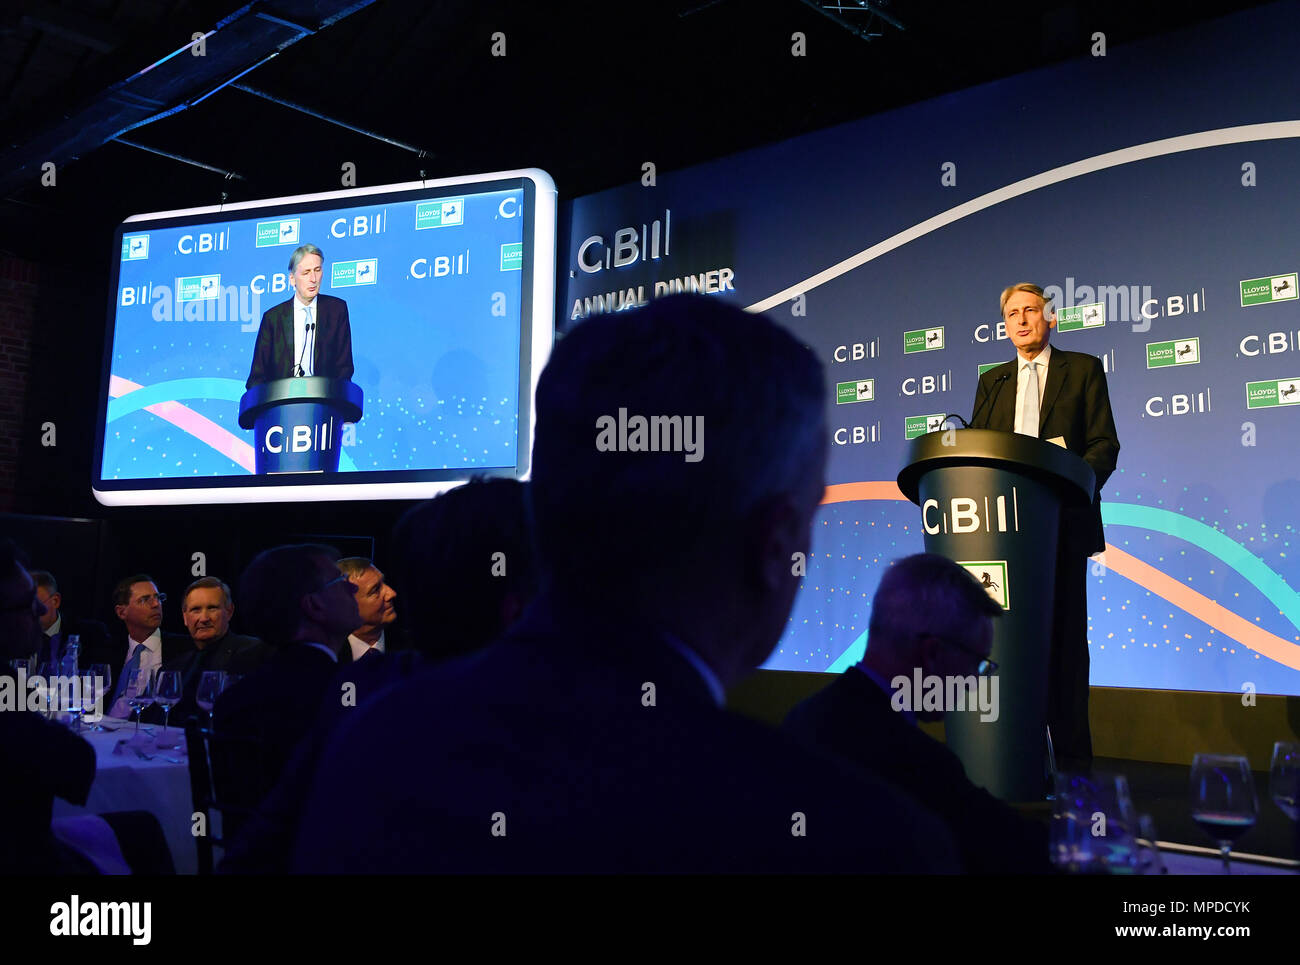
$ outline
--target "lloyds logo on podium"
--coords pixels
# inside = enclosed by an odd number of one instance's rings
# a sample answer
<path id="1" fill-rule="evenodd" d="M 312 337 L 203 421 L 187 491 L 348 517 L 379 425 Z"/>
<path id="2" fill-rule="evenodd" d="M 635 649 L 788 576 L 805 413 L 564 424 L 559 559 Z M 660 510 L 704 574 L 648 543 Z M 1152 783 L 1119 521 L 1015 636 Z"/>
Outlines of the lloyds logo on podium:
<path id="1" fill-rule="evenodd" d="M 953 497 L 943 502 L 934 498 L 926 499 L 922 505 L 923 524 L 926 532 L 931 535 L 942 533 L 964 534 L 978 532 L 1018 532 L 1018 493 L 1013 485 L 1010 495 L 984 496 L 978 498 L 968 497 Z"/>

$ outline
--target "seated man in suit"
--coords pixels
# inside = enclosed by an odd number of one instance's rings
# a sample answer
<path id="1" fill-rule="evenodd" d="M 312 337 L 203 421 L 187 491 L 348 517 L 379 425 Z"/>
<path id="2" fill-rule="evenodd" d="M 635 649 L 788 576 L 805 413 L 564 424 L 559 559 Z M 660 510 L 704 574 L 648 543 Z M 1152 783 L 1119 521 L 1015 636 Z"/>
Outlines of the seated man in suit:
<path id="1" fill-rule="evenodd" d="M 387 631 L 398 615 L 393 603 L 398 593 L 387 583 L 383 573 L 369 559 L 362 557 L 348 557 L 338 560 L 337 566 L 357 588 L 356 600 L 363 623 L 349 634 L 348 641 L 352 659 L 357 661 L 370 652 L 385 653 L 391 641 L 387 638 Z"/>
<path id="2" fill-rule="evenodd" d="M 968 780 L 959 758 L 917 727 L 917 720 L 940 720 L 943 712 L 895 708 L 892 681 L 901 676 L 910 681 L 917 667 L 924 677 L 968 676 L 973 680 L 993 648 L 993 618 L 1001 615 L 1001 608 L 963 567 L 939 555 L 919 554 L 896 561 L 884 575 L 872 602 L 867 654 L 831 684 L 792 709 L 782 729 L 812 746 L 836 755 L 905 789 L 946 821 L 955 836 L 968 870 L 978 873 L 1037 873 L 1050 871 L 1047 829 L 1030 821 Z"/>
<path id="3" fill-rule="evenodd" d="M 54 575 L 47 570 L 33 570 L 29 572 L 36 584 L 38 597 L 47 612 L 41 618 L 41 627 L 44 637 L 39 652 L 33 655 L 34 669 L 50 661 L 58 663 L 63 657 L 69 638 L 78 635 L 81 644 L 80 667 L 86 670 L 93 661 L 90 657 L 105 654 L 109 643 L 108 631 L 101 622 L 88 619 L 80 619 L 63 612 L 63 598 Z"/>
<path id="4" fill-rule="evenodd" d="M 319 293 L 323 268 L 323 253 L 316 245 L 304 244 L 292 253 L 289 263 L 290 280 L 295 292 L 294 297 L 267 310 L 262 317 L 255 345 L 254 356 L 246 388 L 277 379 L 316 376 L 339 379 L 351 379 L 354 369 L 348 308 L 343 299 Z"/>
<path id="5" fill-rule="evenodd" d="M 537 576 L 525 501 L 526 484 L 514 479 L 477 477 L 409 510 L 395 526 L 391 542 L 399 575 L 424 606 L 411 649 L 381 653 L 372 648 L 358 660 L 340 668 L 323 701 L 318 723 L 300 744 L 281 779 L 237 838 L 227 841 L 220 873 L 286 873 L 299 819 L 305 810 L 312 775 L 333 726 L 371 696 L 416 672 L 427 661 L 473 652 L 495 639 L 516 620 L 537 592 Z M 508 565 L 501 569 L 466 565 L 467 560 L 486 560 L 499 551 Z M 355 688 L 356 700 L 341 701 L 338 695 L 344 682 Z"/>
<path id="6" fill-rule="evenodd" d="M 124 718 L 132 714 L 127 700 L 133 693 L 128 679 L 131 671 L 137 669 L 149 675 L 155 674 L 165 662 L 176 659 L 194 647 L 187 634 L 164 633 L 161 629 L 166 594 L 160 593 L 151 577 L 142 573 L 122 578 L 115 587 L 113 598 L 117 618 L 123 622 L 126 640 L 116 640 L 108 660 L 112 674 L 114 699 L 107 714 Z M 162 711 L 155 705 L 151 705 L 140 719 L 162 721 Z"/>
<path id="7" fill-rule="evenodd" d="M 768 319 L 703 295 L 667 297 L 636 311 L 592 318 L 559 342 L 540 378 L 530 491 L 545 590 L 500 641 L 475 654 L 433 665 L 358 706 L 336 729 L 318 767 L 296 846 L 293 869 L 304 872 L 597 872 L 960 871 L 952 837 L 926 808 L 884 782 L 805 750 L 779 732 L 724 709 L 724 691 L 766 659 L 786 626 L 824 483 L 828 444 L 824 374 L 812 351 Z M 639 427 L 620 444 L 609 423 L 630 413 Z M 487 553 L 462 565 L 491 571 L 501 560 Z M 662 433 L 650 446 L 645 426 Z M 356 813 L 383 819 L 342 820 Z"/>
<path id="8" fill-rule="evenodd" d="M 162 670 L 180 672 L 184 696 L 171 712 L 170 721 L 181 725 L 199 710 L 195 701 L 203 672 L 216 671 L 245 675 L 257 669 L 269 655 L 270 648 L 258 638 L 231 633 L 229 627 L 234 608 L 229 587 L 221 580 L 212 576 L 204 576 L 191 583 L 182 598 L 182 616 L 195 648 L 164 663 Z"/>
<path id="9" fill-rule="evenodd" d="M 1108 394 L 1106 375 L 1098 357 L 1054 348 L 1049 344 L 1051 330 L 1057 325 L 1054 310 L 1040 285 L 1024 283 L 1005 288 L 999 301 L 1007 335 L 1017 349 L 1016 359 L 983 373 L 977 387 L 972 426 L 1025 434 L 1045 440 L 1063 438 L 1065 447 L 1085 460 L 1095 473 L 1095 488 L 1091 507 L 1064 507 L 1059 526 L 1047 710 L 1047 721 L 1058 762 L 1067 770 L 1088 770 L 1093 755 L 1088 714 L 1089 662 L 1087 631 L 1087 558 L 1105 550 L 1099 492 L 1115 469 L 1120 446 Z"/>
<path id="10" fill-rule="evenodd" d="M 338 669 L 341 653 L 347 650 L 347 635 L 361 623 L 355 599 L 356 587 L 335 566 L 336 552 L 322 545 L 300 544 L 273 548 L 257 555 L 245 570 L 241 582 L 241 598 L 248 625 L 275 649 L 274 654 L 257 670 L 220 694 L 213 710 L 214 728 L 218 736 L 212 755 L 215 794 L 220 802 L 253 808 L 276 783 L 296 745 L 313 726 L 326 691 Z M 231 812 L 223 826 L 228 834 L 238 829 L 242 818 Z"/>

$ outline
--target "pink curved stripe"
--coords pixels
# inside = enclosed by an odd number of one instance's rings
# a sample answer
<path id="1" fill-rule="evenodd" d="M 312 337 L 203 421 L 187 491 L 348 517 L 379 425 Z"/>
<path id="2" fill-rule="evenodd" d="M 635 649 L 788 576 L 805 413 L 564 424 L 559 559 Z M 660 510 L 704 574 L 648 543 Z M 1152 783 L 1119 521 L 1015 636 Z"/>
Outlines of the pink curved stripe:
<path id="1" fill-rule="evenodd" d="M 251 445 L 197 412 L 177 402 L 169 401 L 146 406 L 145 410 L 171 423 L 229 458 L 250 473 L 255 470 L 254 452 Z M 118 398 L 142 388 L 142 385 L 115 375 L 110 375 L 109 395 Z"/>

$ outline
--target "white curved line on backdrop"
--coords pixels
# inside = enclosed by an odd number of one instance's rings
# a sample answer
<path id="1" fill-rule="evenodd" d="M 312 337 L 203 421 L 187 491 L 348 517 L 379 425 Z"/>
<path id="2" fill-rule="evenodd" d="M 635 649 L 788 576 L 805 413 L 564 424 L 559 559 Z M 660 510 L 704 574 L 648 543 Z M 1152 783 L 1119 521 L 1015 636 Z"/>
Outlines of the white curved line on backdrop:
<path id="1" fill-rule="evenodd" d="M 822 285 L 901 246 L 948 225 L 1000 203 L 1045 187 L 1100 170 L 1151 158 L 1204 148 L 1246 142 L 1300 137 L 1300 119 L 1240 126 L 1200 132 L 1141 144 L 1095 156 L 1052 169 L 984 194 L 923 221 L 749 307 L 747 311 L 762 312 Z"/>

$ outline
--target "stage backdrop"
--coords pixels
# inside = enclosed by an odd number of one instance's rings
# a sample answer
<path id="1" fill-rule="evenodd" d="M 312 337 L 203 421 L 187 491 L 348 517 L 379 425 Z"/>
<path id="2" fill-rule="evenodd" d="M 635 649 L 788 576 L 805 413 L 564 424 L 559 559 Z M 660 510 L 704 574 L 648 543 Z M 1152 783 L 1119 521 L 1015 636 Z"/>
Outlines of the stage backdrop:
<path id="1" fill-rule="evenodd" d="M 999 324 L 999 290 L 1029 280 L 1053 290 L 1060 320 L 1052 346 L 1098 356 L 1105 364 L 1120 442 L 1119 468 L 1102 492 L 1108 548 L 1088 575 L 1093 685 L 1300 695 L 1300 448 L 1300 70 L 1300 18 L 1291 4 L 1261 9 L 1147 43 L 1095 50 L 1092 56 L 703 165 L 576 200 L 561 214 L 559 326 L 686 288 L 766 312 L 804 338 L 827 366 L 833 439 L 827 500 L 817 517 L 813 559 L 771 669 L 839 672 L 864 652 L 872 597 L 888 560 L 923 550 L 919 514 L 893 483 L 909 438 L 933 428 L 945 412 L 971 413 L 978 372 L 1016 353 Z M 671 110 L 644 123 L 671 123 Z"/>

